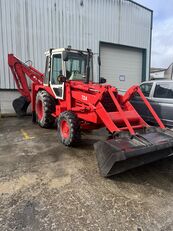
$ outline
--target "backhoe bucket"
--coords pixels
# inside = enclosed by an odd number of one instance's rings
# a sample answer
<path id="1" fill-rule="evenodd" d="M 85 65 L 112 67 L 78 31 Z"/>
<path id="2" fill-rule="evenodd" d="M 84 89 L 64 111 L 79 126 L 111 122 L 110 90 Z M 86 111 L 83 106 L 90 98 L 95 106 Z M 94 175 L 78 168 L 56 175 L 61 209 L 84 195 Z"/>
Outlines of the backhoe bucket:
<path id="1" fill-rule="evenodd" d="M 28 102 L 26 97 L 22 96 L 20 96 L 20 97 L 14 100 L 12 104 L 14 109 L 16 113 L 19 117 L 24 116 L 26 115 L 27 109 L 30 103 L 31 102 Z"/>
<path id="2" fill-rule="evenodd" d="M 106 177 L 117 174 L 136 167 L 153 162 L 157 160 L 165 158 L 169 156 L 173 155 L 173 131 L 167 129 L 153 128 L 142 131 L 132 138 L 127 135 L 123 137 L 119 137 L 105 141 L 99 141 L 94 144 L 97 159 L 100 172 L 102 176 Z"/>

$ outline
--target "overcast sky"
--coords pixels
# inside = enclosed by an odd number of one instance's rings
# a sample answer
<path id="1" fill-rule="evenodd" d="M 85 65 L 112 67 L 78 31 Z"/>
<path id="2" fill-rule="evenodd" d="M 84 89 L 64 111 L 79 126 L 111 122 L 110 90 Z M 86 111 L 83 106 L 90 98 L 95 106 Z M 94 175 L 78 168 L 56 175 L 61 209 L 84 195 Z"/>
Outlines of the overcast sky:
<path id="1" fill-rule="evenodd" d="M 168 67 L 173 61 L 173 0 L 137 0 L 135 1 L 153 10 L 154 11 L 153 20 L 153 29 L 152 48 L 152 52 L 151 63 L 152 67 Z"/>

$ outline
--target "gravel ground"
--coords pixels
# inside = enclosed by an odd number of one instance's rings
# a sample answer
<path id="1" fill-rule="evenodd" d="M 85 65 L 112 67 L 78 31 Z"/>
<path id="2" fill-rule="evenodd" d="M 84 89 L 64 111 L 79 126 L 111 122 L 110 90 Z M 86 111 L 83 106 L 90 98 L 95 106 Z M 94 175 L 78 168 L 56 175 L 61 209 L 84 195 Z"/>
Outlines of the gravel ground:
<path id="1" fill-rule="evenodd" d="M 38 125 L 33 125 L 30 116 L 20 119 L 15 118 L 4 118 L 0 119 L 0 231 L 23 230 L 31 230 L 35 231 L 44 230 L 76 230 L 100 230 L 137 231 L 158 230 L 166 231 L 173 230 L 173 158 L 164 160 L 126 172 L 108 179 L 103 178 L 99 175 L 93 147 L 93 143 L 100 139 L 105 139 L 107 134 L 103 131 L 98 131 L 87 135 L 83 135 L 83 139 L 79 147 L 73 148 L 68 148 L 59 143 L 56 138 L 56 130 L 41 129 Z"/>

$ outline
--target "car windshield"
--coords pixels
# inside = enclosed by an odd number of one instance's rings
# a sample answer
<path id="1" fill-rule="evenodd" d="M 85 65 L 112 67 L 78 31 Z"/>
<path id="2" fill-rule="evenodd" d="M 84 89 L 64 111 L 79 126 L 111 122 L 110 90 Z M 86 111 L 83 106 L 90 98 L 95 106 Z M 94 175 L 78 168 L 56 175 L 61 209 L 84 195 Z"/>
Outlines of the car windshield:
<path id="1" fill-rule="evenodd" d="M 66 61 L 66 75 L 67 79 L 72 80 L 81 80 L 83 81 L 86 76 L 86 71 L 87 59 L 87 55 L 82 53 L 72 53 L 72 52 L 68 54 L 68 61 Z M 92 64 L 90 60 L 90 80 L 92 80 Z"/>

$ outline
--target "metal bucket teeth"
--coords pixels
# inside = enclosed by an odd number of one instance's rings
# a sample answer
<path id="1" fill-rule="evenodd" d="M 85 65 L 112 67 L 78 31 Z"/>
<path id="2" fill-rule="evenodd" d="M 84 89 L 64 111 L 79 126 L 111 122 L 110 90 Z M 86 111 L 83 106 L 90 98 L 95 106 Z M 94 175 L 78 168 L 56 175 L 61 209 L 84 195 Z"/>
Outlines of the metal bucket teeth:
<path id="1" fill-rule="evenodd" d="M 99 141 L 94 144 L 97 159 L 100 172 L 102 176 L 106 177 L 120 173 L 139 166 L 153 162 L 157 160 L 165 158 L 169 156 L 173 155 L 173 131 L 166 129 L 165 130 L 157 128 L 157 129 L 152 128 L 152 129 L 142 133 L 132 138 L 128 137 L 119 137 L 115 139 L 111 139 L 106 141 Z"/>

